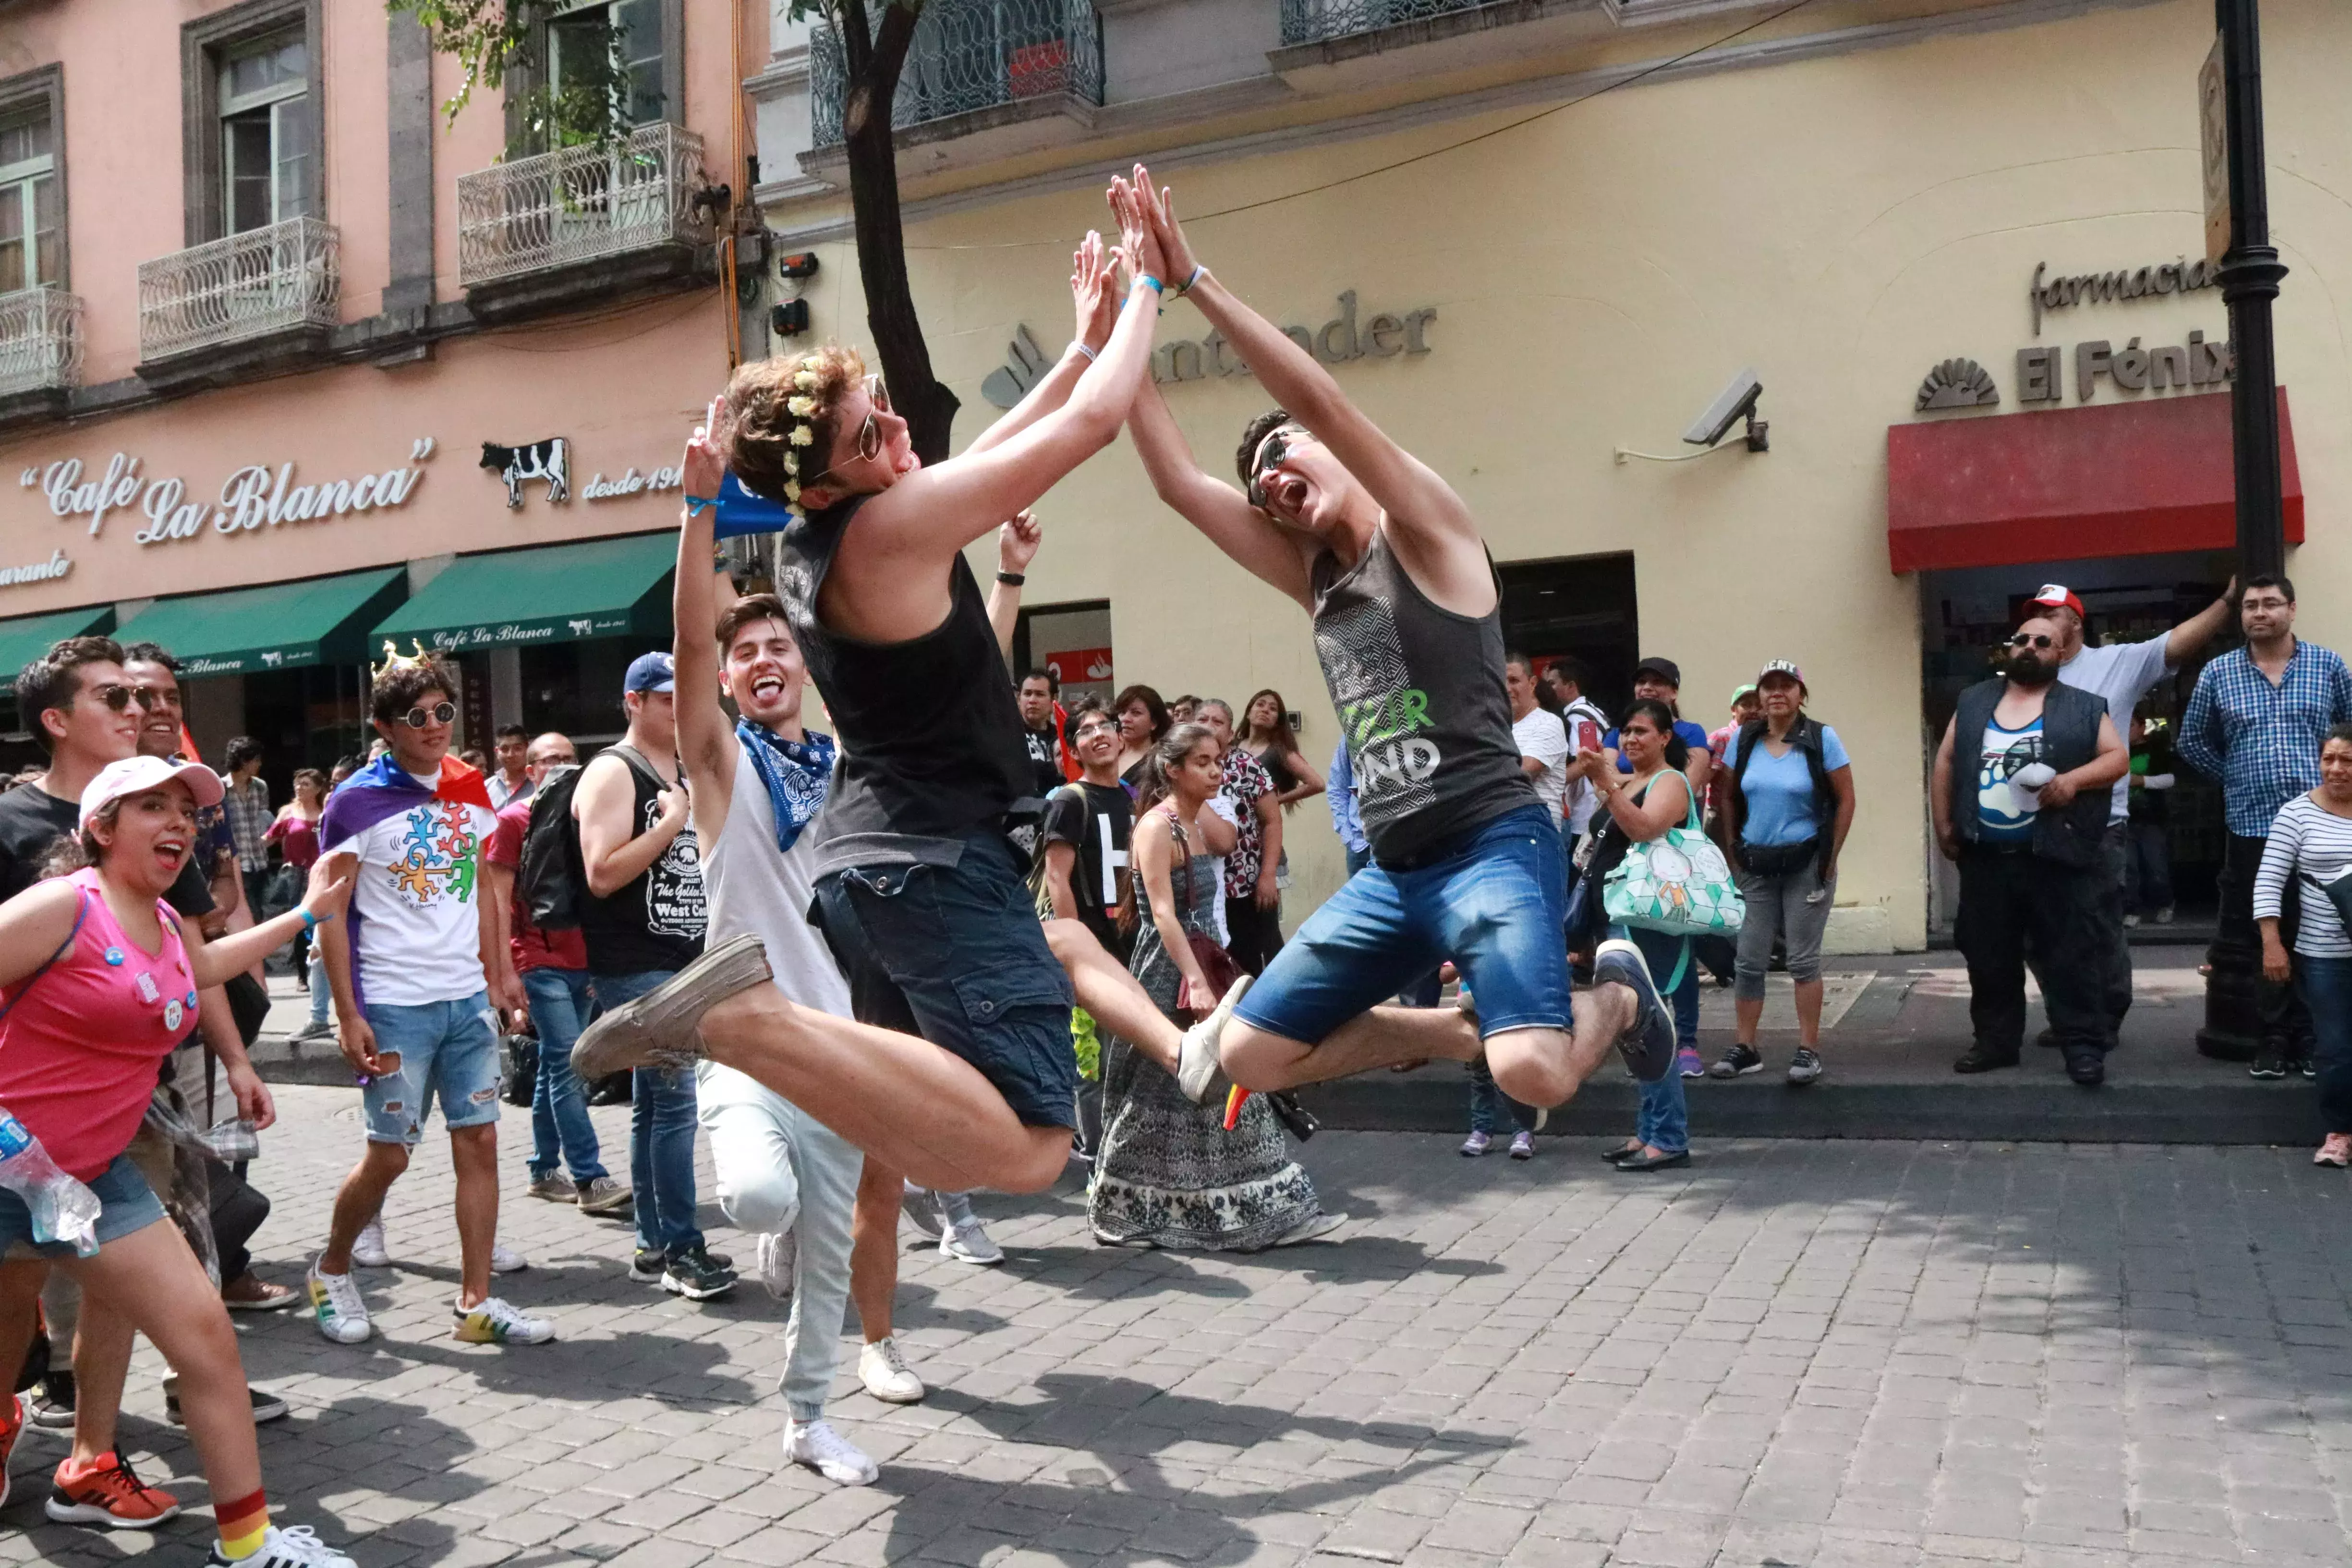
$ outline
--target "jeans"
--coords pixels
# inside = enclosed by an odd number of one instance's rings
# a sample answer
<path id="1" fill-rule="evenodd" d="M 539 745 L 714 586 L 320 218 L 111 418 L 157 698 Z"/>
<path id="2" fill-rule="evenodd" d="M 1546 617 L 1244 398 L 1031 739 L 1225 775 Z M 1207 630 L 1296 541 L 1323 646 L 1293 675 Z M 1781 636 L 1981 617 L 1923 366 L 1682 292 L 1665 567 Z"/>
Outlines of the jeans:
<path id="1" fill-rule="evenodd" d="M 1683 981 L 1673 990 L 1679 1046 L 1694 1044 L 1698 997 L 1696 958 L 1687 958 L 1688 939 L 1657 931 L 1612 924 L 1607 933 L 1612 939 L 1630 939 L 1639 948 L 1655 983 L 1664 989 L 1679 963 L 1685 971 Z M 1669 1154 L 1685 1152 L 1688 1148 L 1687 1110 L 1683 1080 L 1678 1070 L 1670 1069 L 1660 1081 L 1640 1084 L 1640 1106 L 1635 1134 L 1642 1143 Z M 1685 995 L 1688 999 L 1688 1026 L 1684 1023 Z"/>
<path id="2" fill-rule="evenodd" d="M 2128 824 L 2129 853 L 2126 862 L 2126 905 L 2137 913 L 2152 913 L 2173 907 L 2174 900 L 2168 857 L 2168 825 L 2163 822 L 2134 821 Z"/>
<path id="3" fill-rule="evenodd" d="M 1517 1130 L 1533 1131 L 1536 1121 L 1536 1111 L 1506 1095 L 1496 1083 L 1486 1061 L 1481 1058 L 1467 1064 L 1472 1084 L 1470 1126 L 1473 1131 L 1491 1134 L 1496 1129 L 1497 1109 L 1507 1107 L 1512 1122 Z"/>
<path id="4" fill-rule="evenodd" d="M 2295 979 L 2309 1013 L 2315 1039 L 2320 1103 L 2326 1131 L 2331 1134 L 2352 1133 L 2352 958 L 2298 954 L 2294 956 Z"/>
<path id="5" fill-rule="evenodd" d="M 311 1024 L 323 1026 L 328 1023 L 331 1001 L 331 985 L 325 972 L 322 945 L 314 941 L 310 945 L 307 975 Z"/>
<path id="6" fill-rule="evenodd" d="M 1404 1005 L 1432 1007 L 1438 1005 L 1442 996 L 1442 982 L 1439 970 L 1433 970 L 1396 993 L 1398 1002 Z M 1346 868 L 1350 878 L 1373 862 L 1370 850 L 1367 847 L 1360 849 L 1349 848 L 1345 851 Z"/>
<path id="7" fill-rule="evenodd" d="M 2214 966 L 2216 986 L 2222 983 L 2225 971 L 2251 971 L 2262 1052 L 2293 1062 L 2313 1055 L 2314 1019 L 2293 982 L 2283 984 L 2271 982 L 2261 973 L 2259 932 L 2252 914 L 2252 884 L 2268 839 L 2230 834 L 2219 882 L 2220 915 L 2216 939 L 2207 955 Z M 2281 937 L 2298 969 L 2305 961 L 2293 951 L 2299 925 L 2300 879 L 2289 878 L 2284 890 L 2280 925 Z"/>
<path id="8" fill-rule="evenodd" d="M 561 1158 L 577 1185 L 608 1175 L 601 1163 L 599 1139 L 586 1110 L 584 1089 L 570 1063 L 571 1049 L 593 1015 L 589 978 L 584 971 L 541 967 L 525 971 L 520 976 L 539 1044 L 538 1068 L 532 1100 L 533 1154 L 527 1165 L 534 1181 L 556 1171 Z"/>
<path id="9" fill-rule="evenodd" d="M 380 1055 L 398 1055 L 398 1070 L 369 1080 L 362 1091 L 369 1142 L 415 1146 L 435 1100 L 440 1102 L 445 1125 L 453 1131 L 466 1127 L 494 1124 L 499 1118 L 499 1087 L 503 1056 L 487 993 L 478 991 L 469 997 L 420 1005 L 367 1003 L 364 1011 Z"/>
<path id="10" fill-rule="evenodd" d="M 695 1076 L 688 1070 L 640 1068 L 634 1074 L 631 1167 L 638 1249 L 672 1258 L 702 1246 L 704 1237 L 696 1226 L 695 1133 L 698 1116 Z M 623 975 L 596 975 L 591 983 L 596 1003 L 604 1012 L 640 997 L 671 977 L 671 973 L 656 971 Z"/>
<path id="11" fill-rule="evenodd" d="M 797 1241 L 793 1303 L 785 1331 L 787 1359 L 780 1384 L 792 1417 L 803 1422 L 820 1419 L 838 1362 L 851 1275 L 852 1216 L 862 1168 L 861 1152 L 794 1106 L 739 1071 L 716 1064 L 698 1065 L 701 1122 L 709 1133 L 719 1202 L 731 1225 L 756 1234 L 794 1233 Z"/>
<path id="12" fill-rule="evenodd" d="M 1968 844 L 1959 858 L 1960 895 L 1953 935 L 1969 970 L 1974 1044 L 1985 1055 L 2014 1060 L 2021 1048 L 2026 1017 L 2024 947 L 2029 936 L 2034 947 L 2049 1023 L 2070 1063 L 2081 1055 L 2104 1056 L 2109 1038 L 2102 993 L 2105 973 L 2105 933 L 2098 916 L 2106 867 L 2074 868 L 2025 850 L 2002 851 Z"/>

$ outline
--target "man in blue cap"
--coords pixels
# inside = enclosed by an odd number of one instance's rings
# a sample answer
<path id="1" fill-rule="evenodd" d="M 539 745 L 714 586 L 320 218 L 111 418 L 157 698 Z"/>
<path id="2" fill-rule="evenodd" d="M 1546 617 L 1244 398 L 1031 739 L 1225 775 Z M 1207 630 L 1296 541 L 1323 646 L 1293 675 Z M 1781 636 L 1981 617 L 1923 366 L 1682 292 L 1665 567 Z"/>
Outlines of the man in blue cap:
<path id="1" fill-rule="evenodd" d="M 585 891 L 579 909 L 592 992 L 606 1012 L 647 993 L 701 954 L 706 921 L 706 898 L 687 790 L 677 759 L 673 662 L 669 652 L 642 654 L 629 667 L 623 685 L 627 733 L 583 768 L 573 798 Z M 698 1117 L 696 1080 L 690 1070 L 649 1066 L 635 1072 L 631 1175 L 637 1235 L 630 1276 L 697 1301 L 722 1295 L 737 1283 L 728 1258 L 709 1253 L 696 1224 L 695 1137 Z"/>

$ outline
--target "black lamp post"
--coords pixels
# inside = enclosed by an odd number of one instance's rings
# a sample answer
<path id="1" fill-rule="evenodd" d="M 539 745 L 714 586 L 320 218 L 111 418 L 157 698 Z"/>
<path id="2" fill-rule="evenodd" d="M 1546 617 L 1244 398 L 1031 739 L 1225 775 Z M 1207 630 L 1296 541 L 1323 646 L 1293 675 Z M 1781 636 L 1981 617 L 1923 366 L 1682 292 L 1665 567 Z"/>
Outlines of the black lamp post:
<path id="1" fill-rule="evenodd" d="M 2258 0 L 2215 0 L 2222 55 L 2225 137 L 2231 215 L 2230 242 L 2220 269 L 2222 296 L 2229 310 L 2235 370 L 2231 392 L 2238 579 L 2284 573 L 2284 545 L 2272 306 L 2287 269 L 2270 243 L 2261 88 Z M 2200 1052 L 2226 1059 L 2244 1060 L 2257 1055 L 2262 1033 L 2256 998 L 2260 960 L 2259 935 L 2249 913 L 2224 907 L 2211 949 L 2205 1026 L 2196 1037 Z"/>

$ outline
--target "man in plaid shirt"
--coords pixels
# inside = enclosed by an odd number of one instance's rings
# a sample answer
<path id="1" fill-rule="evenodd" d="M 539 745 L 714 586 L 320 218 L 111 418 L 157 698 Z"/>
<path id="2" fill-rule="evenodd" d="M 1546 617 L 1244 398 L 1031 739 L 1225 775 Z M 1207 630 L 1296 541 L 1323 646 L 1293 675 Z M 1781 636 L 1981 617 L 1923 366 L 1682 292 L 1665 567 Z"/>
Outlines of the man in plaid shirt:
<path id="1" fill-rule="evenodd" d="M 263 896 L 268 869 L 266 837 L 273 817 L 268 786 L 260 777 L 263 757 L 262 744 L 249 736 L 238 736 L 229 741 L 225 756 L 226 769 L 221 775 L 225 786 L 223 802 L 248 910 L 257 922 L 264 919 Z"/>
<path id="2" fill-rule="evenodd" d="M 2261 975 L 2252 910 L 2252 885 L 2273 817 L 2287 802 L 2318 785 L 2321 742 L 2331 724 L 2352 718 L 2352 670 L 2337 653 L 2294 638 L 2295 598 L 2291 581 L 2265 574 L 2248 580 L 2239 611 L 2247 646 L 2213 658 L 2203 669 L 2183 718 L 2175 749 L 2179 760 L 2222 784 L 2228 840 L 2221 879 L 2221 922 L 2209 959 L 2217 983 L 2250 975 L 2261 1022 L 2260 1046 L 2252 1076 L 2283 1079 L 2291 1065 L 2311 1076 L 2312 1034 L 2309 1017 L 2292 984 L 2273 984 Z M 2291 949 L 2296 901 L 2290 884 L 2281 932 Z"/>

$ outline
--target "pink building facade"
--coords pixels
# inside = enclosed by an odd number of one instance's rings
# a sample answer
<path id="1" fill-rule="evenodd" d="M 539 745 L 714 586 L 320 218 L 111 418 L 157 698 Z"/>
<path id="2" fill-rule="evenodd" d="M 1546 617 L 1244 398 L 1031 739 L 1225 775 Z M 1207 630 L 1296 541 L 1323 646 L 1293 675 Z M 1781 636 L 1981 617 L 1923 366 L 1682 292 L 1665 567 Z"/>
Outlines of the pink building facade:
<path id="1" fill-rule="evenodd" d="M 199 742 L 250 731 L 265 742 L 273 774 L 357 748 L 365 658 L 388 635 L 451 650 L 466 669 L 467 744 L 499 722 L 617 732 L 619 673 L 630 656 L 667 641 L 667 572 L 682 439 L 724 377 L 745 316 L 720 279 L 750 154 L 737 108 L 743 7 L 672 0 L 602 0 L 568 10 L 543 29 L 522 69 L 448 119 L 459 71 L 406 16 L 326 0 L 35 0 L 0 7 L 0 676 L 59 636 L 89 629 L 163 642 L 186 663 Z M 618 59 L 626 134 L 549 151 L 530 111 Z M 23 749 L 21 719 L 8 719 L 0 761 Z"/>

